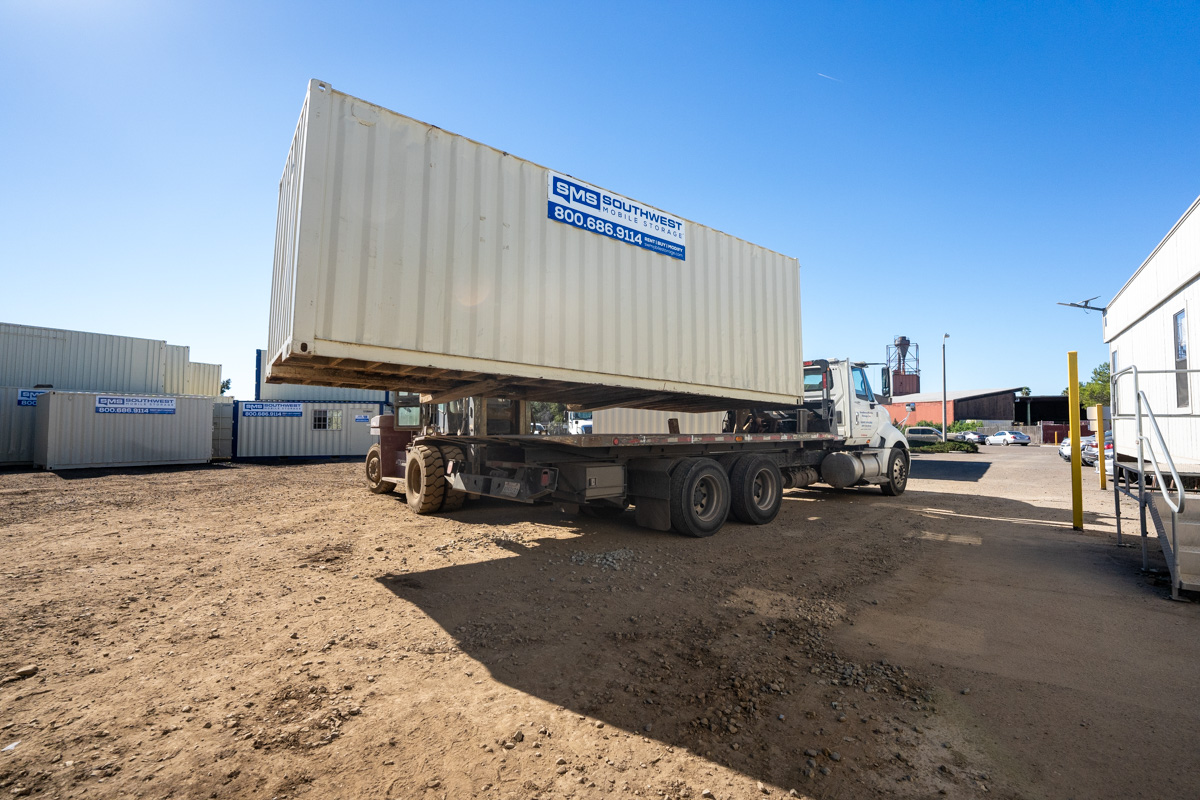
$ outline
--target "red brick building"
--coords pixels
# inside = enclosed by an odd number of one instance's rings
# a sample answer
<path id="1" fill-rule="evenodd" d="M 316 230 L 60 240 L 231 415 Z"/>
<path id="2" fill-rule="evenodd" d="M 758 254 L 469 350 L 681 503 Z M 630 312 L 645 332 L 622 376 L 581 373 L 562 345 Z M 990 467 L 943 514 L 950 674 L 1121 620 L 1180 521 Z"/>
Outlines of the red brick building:
<path id="1" fill-rule="evenodd" d="M 948 425 L 959 420 L 975 420 L 985 423 L 1008 425 L 1015 421 L 1015 395 L 1021 387 L 1016 388 L 948 392 L 946 396 L 946 417 Z M 942 416 L 942 392 L 926 392 L 895 397 L 892 403 L 886 406 L 894 423 L 915 424 L 919 421 L 928 421 L 941 424 Z"/>

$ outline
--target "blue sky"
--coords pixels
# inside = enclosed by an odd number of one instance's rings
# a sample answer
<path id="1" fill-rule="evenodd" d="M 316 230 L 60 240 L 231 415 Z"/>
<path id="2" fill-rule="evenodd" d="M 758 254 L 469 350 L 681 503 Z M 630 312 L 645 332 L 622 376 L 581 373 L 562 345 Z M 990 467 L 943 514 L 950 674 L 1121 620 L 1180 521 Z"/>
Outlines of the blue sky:
<path id="1" fill-rule="evenodd" d="M 940 336 L 949 332 L 948 381 L 951 390 L 1024 385 L 1055 395 L 1066 385 L 1066 351 L 1077 349 L 1083 373 L 1107 358 L 1098 317 L 1053 304 L 1116 292 L 1200 192 L 1200 10 L 1196 3 L 661 3 L 554 4 L 145 2 L 138 0 L 0 0 L 0 68 L 7 77 L 0 129 L 4 168 L 0 192 L 0 321 L 156 338 L 191 347 L 192 360 L 222 363 L 238 397 L 253 396 L 253 350 L 265 346 L 278 182 L 309 78 L 319 78 L 344 91 L 798 258 L 802 266 L 804 355 L 880 361 L 895 334 L 921 344 L 926 390 L 940 387 Z"/>

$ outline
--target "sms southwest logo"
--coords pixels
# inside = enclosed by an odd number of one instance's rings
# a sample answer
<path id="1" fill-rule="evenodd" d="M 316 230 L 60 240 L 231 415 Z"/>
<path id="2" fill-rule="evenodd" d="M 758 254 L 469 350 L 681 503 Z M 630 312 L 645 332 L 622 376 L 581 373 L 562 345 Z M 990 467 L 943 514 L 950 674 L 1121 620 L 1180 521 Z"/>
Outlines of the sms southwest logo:
<path id="1" fill-rule="evenodd" d="M 658 253 L 686 261 L 685 223 L 681 219 L 598 188 L 555 173 L 548 174 L 548 218 Z"/>

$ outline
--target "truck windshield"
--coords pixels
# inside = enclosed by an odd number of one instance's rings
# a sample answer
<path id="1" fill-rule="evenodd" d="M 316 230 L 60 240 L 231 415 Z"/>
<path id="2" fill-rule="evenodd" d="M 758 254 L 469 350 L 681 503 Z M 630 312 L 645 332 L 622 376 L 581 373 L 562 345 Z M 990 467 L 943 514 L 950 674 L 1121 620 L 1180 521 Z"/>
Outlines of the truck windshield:
<path id="1" fill-rule="evenodd" d="M 569 412 L 569 416 L 571 419 L 584 420 L 592 420 L 592 412 Z"/>

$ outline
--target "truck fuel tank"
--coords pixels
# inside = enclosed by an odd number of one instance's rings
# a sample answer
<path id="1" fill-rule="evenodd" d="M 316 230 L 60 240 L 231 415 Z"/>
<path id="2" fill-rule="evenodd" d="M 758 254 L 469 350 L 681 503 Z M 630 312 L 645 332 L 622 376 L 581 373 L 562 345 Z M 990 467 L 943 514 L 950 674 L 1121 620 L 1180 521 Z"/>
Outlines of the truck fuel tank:
<path id="1" fill-rule="evenodd" d="M 839 451 L 826 456 L 820 466 L 822 481 L 836 488 L 844 488 L 852 486 L 862 481 L 871 482 L 885 474 L 886 466 L 886 453 L 879 451 Z"/>

